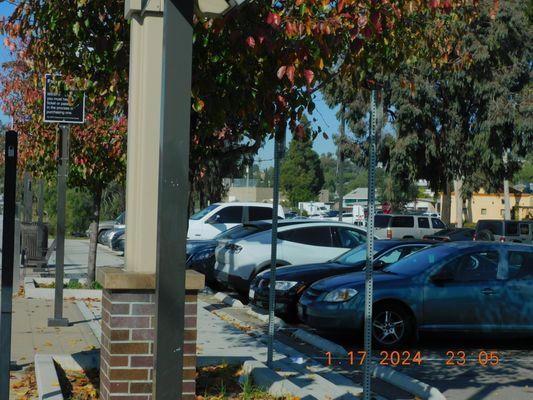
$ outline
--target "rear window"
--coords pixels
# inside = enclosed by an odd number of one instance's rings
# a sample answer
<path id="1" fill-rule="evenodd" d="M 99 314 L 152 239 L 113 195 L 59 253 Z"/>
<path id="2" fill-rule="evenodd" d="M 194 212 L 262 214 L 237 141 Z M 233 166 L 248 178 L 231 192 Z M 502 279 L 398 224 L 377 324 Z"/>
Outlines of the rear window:
<path id="1" fill-rule="evenodd" d="M 376 228 L 387 228 L 391 217 L 390 215 L 375 215 L 374 222 Z"/>
<path id="2" fill-rule="evenodd" d="M 249 221 L 267 220 L 271 220 L 272 219 L 273 209 L 269 207 L 264 207 L 252 206 L 248 208 L 249 216 Z"/>
<path id="3" fill-rule="evenodd" d="M 518 223 L 516 222 L 507 222 L 506 221 L 505 226 L 506 235 L 518 235 Z"/>
<path id="4" fill-rule="evenodd" d="M 529 224 L 520 224 L 520 231 L 521 235 L 528 235 L 529 233 Z"/>
<path id="5" fill-rule="evenodd" d="M 312 227 L 300 228 L 286 231 L 278 234 L 278 237 L 282 240 L 314 246 L 329 247 L 333 247 L 331 232 L 330 227 L 326 226 L 321 227 Z"/>
<path id="6" fill-rule="evenodd" d="M 391 222 L 391 227 L 414 227 L 414 218 L 410 216 L 397 216 L 393 218 Z"/>
<path id="7" fill-rule="evenodd" d="M 500 221 L 479 221 L 477 225 L 477 232 L 479 232 L 487 230 L 491 232 L 495 235 L 502 235 L 502 222 Z"/>

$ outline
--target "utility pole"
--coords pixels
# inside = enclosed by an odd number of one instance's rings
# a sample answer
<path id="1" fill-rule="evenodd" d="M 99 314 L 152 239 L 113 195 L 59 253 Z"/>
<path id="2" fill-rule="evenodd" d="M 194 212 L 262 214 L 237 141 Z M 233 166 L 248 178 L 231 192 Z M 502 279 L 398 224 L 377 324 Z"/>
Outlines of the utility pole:
<path id="1" fill-rule="evenodd" d="M 342 115 L 341 119 L 339 141 L 338 145 L 337 164 L 337 173 L 338 177 L 337 188 L 337 192 L 339 199 L 339 211 L 338 220 L 342 223 L 343 208 L 344 186 L 344 178 L 343 174 L 344 170 L 344 151 L 345 129 L 345 107 L 343 104 L 342 109 Z"/>
<path id="2" fill-rule="evenodd" d="M 377 138 L 377 105 L 377 88 L 372 88 L 371 95 L 370 128 L 369 137 L 369 159 L 368 182 L 368 205 L 367 228 L 367 253 L 365 275 L 365 300 L 364 323 L 364 349 L 366 356 L 364 364 L 363 385 L 363 396 L 364 400 L 371 400 L 371 384 L 372 362 L 372 328 L 373 286 L 374 235 L 375 198 L 376 178 Z"/>

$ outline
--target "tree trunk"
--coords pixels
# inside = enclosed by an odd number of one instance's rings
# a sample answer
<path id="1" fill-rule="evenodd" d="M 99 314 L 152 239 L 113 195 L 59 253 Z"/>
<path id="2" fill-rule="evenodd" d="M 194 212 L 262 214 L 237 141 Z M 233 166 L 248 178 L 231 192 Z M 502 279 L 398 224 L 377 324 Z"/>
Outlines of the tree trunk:
<path id="1" fill-rule="evenodd" d="M 449 182 L 446 183 L 446 188 L 443 194 L 441 206 L 441 218 L 444 223 L 448 225 L 450 224 L 451 216 L 451 186 Z"/>
<path id="2" fill-rule="evenodd" d="M 463 183 L 461 179 L 456 179 L 458 180 L 454 180 L 454 185 L 456 213 L 456 227 L 461 228 L 463 227 L 463 208 L 462 187 Z"/>
<path id="3" fill-rule="evenodd" d="M 100 216 L 101 198 L 101 189 L 94 194 L 93 201 L 93 211 L 92 218 L 90 226 L 90 238 L 88 260 L 88 269 L 87 284 L 90 285 L 94 283 L 95 279 L 96 264 L 97 252 L 97 248 L 98 228 Z"/>

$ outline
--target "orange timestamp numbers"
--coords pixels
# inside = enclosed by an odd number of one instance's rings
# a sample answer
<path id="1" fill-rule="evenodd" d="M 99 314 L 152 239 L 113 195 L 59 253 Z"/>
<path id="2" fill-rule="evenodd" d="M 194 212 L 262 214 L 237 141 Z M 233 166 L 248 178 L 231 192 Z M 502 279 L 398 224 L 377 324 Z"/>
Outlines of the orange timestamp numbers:
<path id="1" fill-rule="evenodd" d="M 462 350 L 447 350 L 442 360 L 446 366 L 462 366 L 474 363 L 483 366 L 497 366 L 500 362 L 500 357 L 496 351 L 485 351 L 483 350 L 468 354 Z M 379 354 L 379 365 L 398 367 L 396 366 L 422 365 L 423 359 L 420 351 L 381 351 Z M 351 351 L 347 353 L 347 361 L 350 366 L 357 365 L 364 365 L 367 355 L 365 351 Z M 334 365 L 337 360 L 339 365 L 343 363 L 337 358 L 334 358 L 331 352 L 325 352 L 327 365 Z"/>

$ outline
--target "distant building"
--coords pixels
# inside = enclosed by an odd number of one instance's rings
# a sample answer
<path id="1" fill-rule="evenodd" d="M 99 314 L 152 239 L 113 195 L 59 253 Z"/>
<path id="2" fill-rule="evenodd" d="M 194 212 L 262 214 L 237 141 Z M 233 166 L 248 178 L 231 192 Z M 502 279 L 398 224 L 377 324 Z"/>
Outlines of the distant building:
<path id="1" fill-rule="evenodd" d="M 231 186 L 228 190 L 226 197 L 223 201 L 229 202 L 233 202 L 237 201 L 242 202 L 272 202 L 273 194 L 273 188 L 259 187 L 235 187 Z"/>
<path id="2" fill-rule="evenodd" d="M 473 194 L 471 198 L 463 202 L 463 220 L 475 223 L 481 219 L 504 219 L 505 208 L 504 203 L 504 193 L 487 193 L 482 189 L 478 192 Z M 510 188 L 510 205 L 512 218 L 516 220 L 533 219 L 533 194 L 519 191 Z M 456 214 L 456 203 L 454 193 L 452 193 L 451 200 L 451 223 L 457 223 Z M 442 204 L 442 196 L 441 194 L 438 208 L 440 212 L 440 204 Z"/>
<path id="3" fill-rule="evenodd" d="M 362 187 L 354 190 L 350 192 L 343 197 L 343 208 L 346 209 L 350 208 L 355 204 L 367 207 L 368 197 L 368 188 Z"/>

